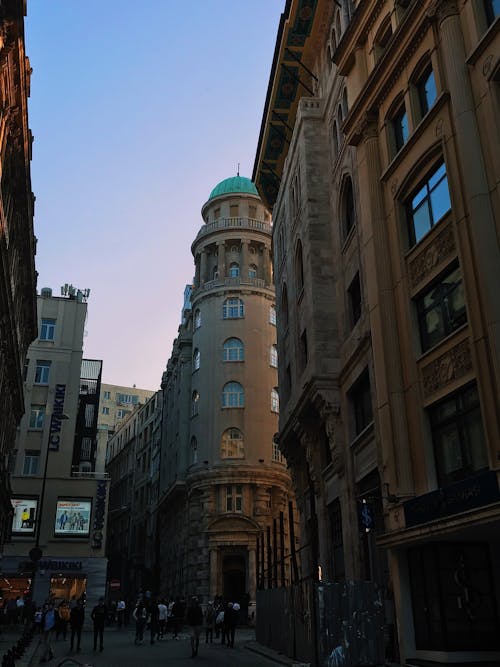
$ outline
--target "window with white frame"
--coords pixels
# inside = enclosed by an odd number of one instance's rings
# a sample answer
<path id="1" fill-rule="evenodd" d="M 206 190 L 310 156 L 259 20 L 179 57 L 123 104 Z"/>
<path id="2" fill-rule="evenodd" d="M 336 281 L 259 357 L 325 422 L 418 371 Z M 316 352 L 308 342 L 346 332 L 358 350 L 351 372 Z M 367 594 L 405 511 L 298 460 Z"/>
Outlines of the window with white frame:
<path id="1" fill-rule="evenodd" d="M 244 440 L 242 432 L 237 428 L 229 428 L 222 433 L 221 444 L 221 458 L 225 459 L 228 458 L 244 458 Z"/>
<path id="2" fill-rule="evenodd" d="M 237 382 L 233 381 L 225 384 L 223 389 L 222 396 L 222 408 L 239 408 L 244 407 L 244 390 L 241 384 Z"/>
<path id="3" fill-rule="evenodd" d="M 227 485 L 225 488 L 225 508 L 226 512 L 242 512 L 243 506 L 243 496 L 242 485 Z"/>
<path id="4" fill-rule="evenodd" d="M 56 320 L 48 318 L 42 318 L 41 323 L 40 331 L 39 340 L 44 341 L 53 341 L 55 337 L 55 330 Z"/>
<path id="5" fill-rule="evenodd" d="M 223 306 L 223 319 L 236 319 L 244 317 L 244 303 L 241 299 L 237 298 L 229 298 L 224 301 Z"/>
<path id="6" fill-rule="evenodd" d="M 200 309 L 196 309 L 194 315 L 194 328 L 195 330 L 201 327 L 201 313 Z"/>
<path id="7" fill-rule="evenodd" d="M 195 371 L 199 370 L 201 362 L 201 355 L 199 349 L 195 349 L 193 355 L 193 370 Z"/>
<path id="8" fill-rule="evenodd" d="M 110 410 L 109 407 L 103 406 L 102 409 L 102 414 L 104 415 L 108 415 L 110 414 Z"/>
<path id="9" fill-rule="evenodd" d="M 42 429 L 44 424 L 45 412 L 45 405 L 31 405 L 30 409 L 29 428 L 32 429 Z"/>
<path id="10" fill-rule="evenodd" d="M 279 444 L 276 438 L 273 438 L 272 445 L 272 461 L 280 463 L 284 463 L 284 458 L 279 448 Z"/>
<path id="11" fill-rule="evenodd" d="M 239 265 L 237 262 L 233 262 L 230 264 L 229 271 L 229 277 L 233 278 L 237 278 L 240 274 L 240 270 Z"/>
<path id="12" fill-rule="evenodd" d="M 223 347 L 223 362 L 235 362 L 244 361 L 244 345 L 242 341 L 238 338 L 229 338 L 224 342 Z"/>
<path id="13" fill-rule="evenodd" d="M 278 352 L 277 345 L 273 344 L 270 349 L 270 365 L 274 367 L 278 367 Z"/>
<path id="14" fill-rule="evenodd" d="M 249 279 L 257 279 L 257 266 L 254 264 L 250 264 L 248 272 L 248 275 Z"/>
<path id="15" fill-rule="evenodd" d="M 35 374 L 35 378 L 34 383 L 41 385 L 47 385 L 49 381 L 49 372 L 50 374 L 51 361 L 45 360 L 37 360 L 36 363 Z"/>
<path id="16" fill-rule="evenodd" d="M 24 456 L 23 471 L 23 475 L 35 475 L 38 473 L 40 456 L 40 452 L 37 450 L 26 450 Z"/>
<path id="17" fill-rule="evenodd" d="M 110 400 L 111 398 L 111 392 L 109 391 L 104 391 L 103 396 L 104 399 L 106 400 Z"/>
<path id="18" fill-rule="evenodd" d="M 279 396 L 277 388 L 273 388 L 271 391 L 271 411 L 277 413 L 279 413 Z"/>
<path id="19" fill-rule="evenodd" d="M 272 304 L 269 309 L 269 321 L 272 325 L 276 326 L 277 319 L 276 312 L 276 305 Z"/>

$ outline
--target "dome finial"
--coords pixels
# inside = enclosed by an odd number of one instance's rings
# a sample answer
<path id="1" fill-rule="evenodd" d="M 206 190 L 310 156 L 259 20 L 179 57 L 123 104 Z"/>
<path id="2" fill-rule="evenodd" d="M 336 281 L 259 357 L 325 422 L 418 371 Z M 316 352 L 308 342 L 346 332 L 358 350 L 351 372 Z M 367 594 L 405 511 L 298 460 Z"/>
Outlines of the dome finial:
<path id="1" fill-rule="evenodd" d="M 238 163 L 237 174 L 238 178 L 240 174 L 240 172 L 239 174 L 240 168 L 240 163 Z"/>

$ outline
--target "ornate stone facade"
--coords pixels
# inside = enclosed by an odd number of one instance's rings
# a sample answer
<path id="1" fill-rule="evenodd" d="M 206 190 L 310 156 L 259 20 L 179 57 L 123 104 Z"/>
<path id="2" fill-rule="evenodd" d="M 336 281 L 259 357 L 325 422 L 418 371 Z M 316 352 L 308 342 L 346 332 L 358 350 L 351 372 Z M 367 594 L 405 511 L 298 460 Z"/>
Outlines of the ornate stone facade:
<path id="1" fill-rule="evenodd" d="M 32 137 L 28 126 L 27 105 L 31 68 L 24 49 L 24 14 L 25 2 L 21 0 L 8 0 L 0 5 L 0 149 L 1 170 L 0 197 L 0 341 L 0 550 L 10 527 L 12 509 L 9 495 L 10 485 L 7 467 L 10 453 L 14 446 L 16 430 L 25 408 L 23 393 L 23 369 L 28 347 L 36 335 L 36 275 L 34 266 L 35 240 L 33 229 L 33 209 L 34 197 L 31 189 L 30 168 Z"/>

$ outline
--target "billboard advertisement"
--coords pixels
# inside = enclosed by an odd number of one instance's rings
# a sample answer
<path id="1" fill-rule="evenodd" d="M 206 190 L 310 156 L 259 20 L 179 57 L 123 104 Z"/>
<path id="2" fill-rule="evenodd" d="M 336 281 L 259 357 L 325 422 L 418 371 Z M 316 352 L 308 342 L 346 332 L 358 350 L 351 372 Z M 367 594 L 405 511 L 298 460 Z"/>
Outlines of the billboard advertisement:
<path id="1" fill-rule="evenodd" d="M 38 500 L 37 499 L 15 498 L 11 498 L 11 501 L 13 509 L 13 515 L 12 532 L 20 534 L 34 534 L 35 530 L 36 517 Z"/>
<path id="2" fill-rule="evenodd" d="M 90 499 L 76 499 L 60 498 L 57 502 L 56 515 L 54 531 L 56 536 L 89 536 L 91 511 L 92 503 Z"/>

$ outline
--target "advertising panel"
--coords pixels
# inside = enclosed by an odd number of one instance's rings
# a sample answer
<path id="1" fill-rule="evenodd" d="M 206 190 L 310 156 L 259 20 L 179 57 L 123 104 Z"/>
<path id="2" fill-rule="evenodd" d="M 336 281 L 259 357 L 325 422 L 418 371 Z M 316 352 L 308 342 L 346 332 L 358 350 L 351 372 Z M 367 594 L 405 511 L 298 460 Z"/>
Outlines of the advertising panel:
<path id="1" fill-rule="evenodd" d="M 56 536 L 89 536 L 91 509 L 92 503 L 90 499 L 64 499 L 60 498 L 57 503 L 54 532 Z"/>
<path id="2" fill-rule="evenodd" d="M 11 498 L 12 505 L 14 514 L 13 515 L 12 532 L 20 534 L 34 534 L 35 528 L 38 499 Z"/>

